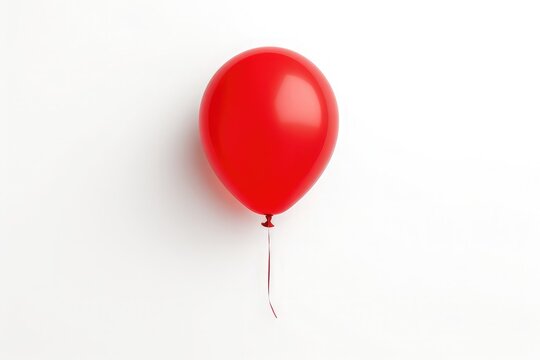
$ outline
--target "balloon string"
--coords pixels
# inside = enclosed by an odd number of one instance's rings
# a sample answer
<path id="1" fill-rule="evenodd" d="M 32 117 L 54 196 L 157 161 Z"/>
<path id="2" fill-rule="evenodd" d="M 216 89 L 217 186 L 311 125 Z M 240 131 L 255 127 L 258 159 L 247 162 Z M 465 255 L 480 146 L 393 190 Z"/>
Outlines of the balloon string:
<path id="1" fill-rule="evenodd" d="M 270 288 L 271 268 L 271 246 L 270 231 L 270 227 L 267 227 L 268 251 L 268 256 L 267 277 L 267 292 L 268 302 L 271 310 L 275 318 L 277 319 L 277 316 L 275 311 L 271 302 L 270 292 Z"/>

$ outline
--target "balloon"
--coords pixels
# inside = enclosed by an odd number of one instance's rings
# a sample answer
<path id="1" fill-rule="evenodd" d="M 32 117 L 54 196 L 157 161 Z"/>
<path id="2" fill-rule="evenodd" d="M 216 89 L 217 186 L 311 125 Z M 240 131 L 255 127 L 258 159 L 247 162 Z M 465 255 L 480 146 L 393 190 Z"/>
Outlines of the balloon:
<path id="1" fill-rule="evenodd" d="M 222 66 L 210 81 L 203 96 L 199 112 L 200 132 L 204 150 L 214 171 L 229 191 L 248 208 L 257 213 L 267 215 L 267 226 L 271 226 L 271 215 L 282 213 L 293 205 L 311 188 L 325 168 L 332 154 L 336 142 L 338 130 L 338 113 L 336 101 L 330 85 L 319 69 L 307 59 L 292 51 L 280 48 L 267 47 L 250 50 L 237 55 Z"/>

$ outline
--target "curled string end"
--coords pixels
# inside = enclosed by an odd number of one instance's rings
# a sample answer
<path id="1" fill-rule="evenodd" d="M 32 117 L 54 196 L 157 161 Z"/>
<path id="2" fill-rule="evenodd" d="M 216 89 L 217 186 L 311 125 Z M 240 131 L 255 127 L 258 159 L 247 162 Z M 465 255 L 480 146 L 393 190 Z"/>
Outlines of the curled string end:
<path id="1" fill-rule="evenodd" d="M 275 318 L 277 319 L 278 318 L 272 305 L 270 301 L 270 307 Z"/>

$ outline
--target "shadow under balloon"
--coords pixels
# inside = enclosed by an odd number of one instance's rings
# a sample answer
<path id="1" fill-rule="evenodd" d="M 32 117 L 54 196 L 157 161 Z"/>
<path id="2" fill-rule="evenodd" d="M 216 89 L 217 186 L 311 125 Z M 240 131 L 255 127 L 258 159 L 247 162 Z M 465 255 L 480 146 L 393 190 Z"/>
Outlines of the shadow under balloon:
<path id="1" fill-rule="evenodd" d="M 222 225 L 231 226 L 242 226 L 253 222 L 250 211 L 241 204 L 224 186 L 213 171 L 206 157 L 199 135 L 198 116 L 196 111 L 192 111 L 189 116 L 182 118 L 183 129 L 176 149 L 177 154 L 176 175 L 179 183 L 186 187 L 182 192 L 189 199 L 189 203 L 185 203 L 184 199 L 179 199 L 187 209 L 190 218 L 196 223 L 200 222 L 202 226 Z"/>

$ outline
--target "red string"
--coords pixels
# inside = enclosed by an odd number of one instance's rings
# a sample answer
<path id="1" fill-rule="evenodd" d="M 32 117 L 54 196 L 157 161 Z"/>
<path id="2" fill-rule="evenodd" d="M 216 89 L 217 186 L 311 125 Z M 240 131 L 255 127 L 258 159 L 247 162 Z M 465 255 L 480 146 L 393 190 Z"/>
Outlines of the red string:
<path id="1" fill-rule="evenodd" d="M 269 226 L 267 227 L 268 233 L 267 231 L 268 237 L 267 235 L 268 243 L 268 257 L 267 278 L 267 292 L 268 302 L 272 312 L 275 318 L 277 319 L 277 316 L 271 302 L 270 291 L 270 285 L 271 265 L 271 247 L 270 232 L 270 228 Z"/>

